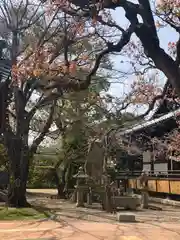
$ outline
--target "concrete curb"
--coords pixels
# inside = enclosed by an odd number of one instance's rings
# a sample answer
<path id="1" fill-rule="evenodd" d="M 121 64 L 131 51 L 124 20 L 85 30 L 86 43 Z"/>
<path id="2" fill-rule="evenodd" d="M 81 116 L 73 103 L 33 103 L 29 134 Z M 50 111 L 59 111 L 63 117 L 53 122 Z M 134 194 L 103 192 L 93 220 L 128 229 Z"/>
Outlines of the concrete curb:
<path id="1" fill-rule="evenodd" d="M 150 197 L 149 199 L 151 202 L 158 203 L 166 205 L 177 206 L 175 207 L 180 207 L 180 202 L 178 201 L 171 200 L 167 199 L 156 198 Z"/>
<path id="2" fill-rule="evenodd" d="M 117 213 L 117 221 L 120 222 L 136 222 L 136 219 L 134 214 L 127 214 Z"/>
<path id="3" fill-rule="evenodd" d="M 153 197 L 149 197 L 149 201 L 152 202 L 161 204 L 173 206 L 180 207 L 180 201 L 171 200 L 169 199 L 165 199 Z M 141 195 L 138 194 L 137 196 L 135 193 L 135 197 L 136 196 L 139 198 L 141 198 Z"/>

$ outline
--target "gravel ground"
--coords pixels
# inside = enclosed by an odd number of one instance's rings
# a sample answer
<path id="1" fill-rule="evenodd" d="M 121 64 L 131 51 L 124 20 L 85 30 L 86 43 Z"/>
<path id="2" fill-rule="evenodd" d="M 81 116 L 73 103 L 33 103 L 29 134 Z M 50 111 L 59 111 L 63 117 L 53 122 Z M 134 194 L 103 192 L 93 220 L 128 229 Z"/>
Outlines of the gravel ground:
<path id="1" fill-rule="evenodd" d="M 30 197 L 29 200 L 31 202 L 38 205 L 52 209 L 52 210 L 54 214 L 57 218 L 62 217 L 79 219 L 86 220 L 106 222 L 112 222 L 116 221 L 116 214 L 110 214 L 106 212 L 101 210 L 101 206 L 98 204 L 93 204 L 91 208 L 87 206 L 88 207 L 82 208 L 76 208 L 75 204 L 69 201 L 65 201 L 58 199 L 53 199 L 46 197 L 37 197 L 37 195 L 34 199 L 34 197 Z M 158 209 L 157 210 L 153 210 L 149 209 L 145 210 L 139 209 L 136 211 L 131 211 L 119 210 L 123 213 L 132 213 L 136 215 L 136 220 L 139 222 L 179 222 L 180 224 L 180 208 L 172 206 L 165 206 L 167 205 L 153 203 L 149 205 L 153 208 L 151 209 Z"/>
<path id="2" fill-rule="evenodd" d="M 180 208 L 162 205 L 163 204 L 155 204 L 151 205 L 158 209 L 162 208 L 162 210 L 142 210 L 140 209 L 131 213 L 135 214 L 137 222 L 135 223 L 118 223 L 116 220 L 116 214 L 109 214 L 101 210 L 99 204 L 93 204 L 91 208 L 76 208 L 75 204 L 70 202 L 57 199 L 52 199 L 49 197 L 32 194 L 29 197 L 29 201 L 34 204 L 52 209 L 53 216 L 52 220 L 43 219 L 43 220 L 27 222 L 29 221 L 8 221 L 0 222 L 0 239 L 7 240 L 17 240 L 34 239 L 38 240 L 42 239 L 46 240 L 50 239 L 78 240 L 148 240 L 156 239 L 161 240 L 180 240 Z M 50 190 L 41 190 L 41 194 L 50 192 L 53 194 L 57 193 Z M 122 214 L 129 211 L 121 210 Z M 38 189 L 34 192 L 38 193 Z"/>

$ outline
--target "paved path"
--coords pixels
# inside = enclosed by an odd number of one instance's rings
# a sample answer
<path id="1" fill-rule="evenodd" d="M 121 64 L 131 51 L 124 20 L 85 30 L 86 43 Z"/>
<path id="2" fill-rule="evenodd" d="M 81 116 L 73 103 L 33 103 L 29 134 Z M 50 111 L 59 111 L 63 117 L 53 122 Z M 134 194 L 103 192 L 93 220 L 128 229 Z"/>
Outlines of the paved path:
<path id="1" fill-rule="evenodd" d="M 154 240 L 180 240 L 180 209 L 167 207 L 161 211 L 152 211 L 148 210 L 135 212 L 137 223 L 117 223 L 115 220 L 115 215 L 106 213 L 98 209 L 76 208 L 74 204 L 64 201 L 42 197 L 29 198 L 29 200 L 42 206 L 48 207 L 53 210 L 56 215 L 56 221 L 45 220 L 33 221 L 24 221 L 0 222 L 0 239 L 7 240 L 56 240 L 60 239 L 65 240 Z"/>
<path id="2" fill-rule="evenodd" d="M 75 220 L 62 220 L 57 222 L 52 221 L 16 222 L 18 221 L 10 222 L 0 222 L 0 239 L 7 240 L 23 240 L 27 239 L 31 240 L 44 239 L 49 239 L 53 240 L 57 239 L 70 240 L 150 240 L 154 239 L 163 240 L 180 240 L 180 224 L 172 223 L 160 223 L 156 224 L 142 223 L 128 223 L 124 224 L 114 223 L 103 223 L 91 222 L 79 220 L 73 221 Z"/>

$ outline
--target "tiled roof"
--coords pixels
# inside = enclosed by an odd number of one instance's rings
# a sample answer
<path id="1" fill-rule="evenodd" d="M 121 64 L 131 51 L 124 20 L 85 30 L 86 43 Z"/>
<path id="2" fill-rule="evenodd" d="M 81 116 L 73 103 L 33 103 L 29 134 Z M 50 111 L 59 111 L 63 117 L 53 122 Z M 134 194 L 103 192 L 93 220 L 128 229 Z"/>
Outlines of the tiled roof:
<path id="1" fill-rule="evenodd" d="M 144 121 L 129 128 L 118 132 L 116 133 L 116 137 L 129 134 L 135 132 L 142 130 L 145 128 L 150 127 L 158 123 L 163 122 L 167 120 L 172 118 L 176 118 L 179 114 L 180 116 L 180 108 L 178 109 L 162 116 L 158 118 L 147 121 Z"/>

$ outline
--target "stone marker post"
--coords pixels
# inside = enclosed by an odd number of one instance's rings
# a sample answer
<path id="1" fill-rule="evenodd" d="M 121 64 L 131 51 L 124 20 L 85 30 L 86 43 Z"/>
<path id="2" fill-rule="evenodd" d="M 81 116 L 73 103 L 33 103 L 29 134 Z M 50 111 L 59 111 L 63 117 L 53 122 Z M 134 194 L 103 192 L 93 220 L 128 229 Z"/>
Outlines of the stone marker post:
<path id="1" fill-rule="evenodd" d="M 77 187 L 72 194 L 71 199 L 71 200 L 74 204 L 77 200 Z"/>
<path id="2" fill-rule="evenodd" d="M 92 205 L 92 188 L 90 186 L 89 189 L 87 196 L 87 203 L 88 205 Z"/>
<path id="3" fill-rule="evenodd" d="M 142 189 L 142 208 L 147 209 L 148 209 L 149 205 L 149 195 L 147 189 L 143 188 L 145 189 Z"/>
<path id="4" fill-rule="evenodd" d="M 110 177 L 106 172 L 104 175 L 105 191 L 104 197 L 103 201 L 104 209 L 105 210 L 108 212 L 112 212 L 112 201 L 110 181 L 111 178 Z"/>
<path id="5" fill-rule="evenodd" d="M 149 204 L 149 200 L 148 189 L 147 183 L 148 185 L 148 178 L 147 174 L 143 171 L 140 177 L 141 192 L 142 200 L 142 208 L 147 209 Z"/>
<path id="6" fill-rule="evenodd" d="M 86 190 L 85 181 L 86 177 L 87 179 L 87 175 L 85 174 L 84 173 L 83 167 L 80 167 L 77 176 L 76 174 L 77 183 L 77 187 L 76 185 L 77 191 L 77 199 L 76 206 L 79 207 L 84 207 L 84 191 Z"/>

